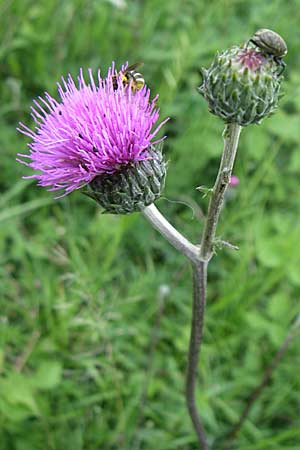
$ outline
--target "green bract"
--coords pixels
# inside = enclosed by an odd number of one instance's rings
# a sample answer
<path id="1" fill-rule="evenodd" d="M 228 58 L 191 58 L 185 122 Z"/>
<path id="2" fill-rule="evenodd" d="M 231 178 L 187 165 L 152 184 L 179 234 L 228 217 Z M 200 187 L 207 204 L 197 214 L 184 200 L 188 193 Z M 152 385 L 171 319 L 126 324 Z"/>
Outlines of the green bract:
<path id="1" fill-rule="evenodd" d="M 86 194 L 98 202 L 105 210 L 105 212 L 113 214 L 128 214 L 136 211 L 140 211 L 158 199 L 164 186 L 166 171 L 166 165 L 162 155 L 162 145 L 150 146 L 147 152 L 149 159 L 126 165 L 117 172 L 111 175 L 107 174 L 96 177 L 88 186 L 88 190 Z"/>
<path id="2" fill-rule="evenodd" d="M 203 80 L 199 90 L 207 102 L 210 110 L 214 114 L 220 117 L 227 123 L 237 123 L 242 126 L 248 125 L 254 123 L 259 124 L 264 118 L 268 117 L 277 106 L 278 102 L 280 87 L 283 77 L 279 76 L 279 66 L 274 59 L 265 55 L 257 49 L 235 46 L 215 56 L 214 60 L 209 69 L 202 69 Z"/>

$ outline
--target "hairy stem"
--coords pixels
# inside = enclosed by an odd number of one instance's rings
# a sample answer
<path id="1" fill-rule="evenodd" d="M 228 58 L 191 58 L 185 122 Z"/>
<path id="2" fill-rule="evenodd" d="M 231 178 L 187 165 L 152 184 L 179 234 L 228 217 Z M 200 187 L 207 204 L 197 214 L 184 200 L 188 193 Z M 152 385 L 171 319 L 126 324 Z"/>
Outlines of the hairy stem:
<path id="1" fill-rule="evenodd" d="M 206 440 L 203 427 L 197 411 L 195 396 L 197 369 L 202 340 L 206 299 L 207 271 L 207 267 L 213 253 L 213 245 L 218 221 L 222 207 L 226 190 L 228 186 L 236 154 L 241 127 L 236 124 L 228 124 L 224 131 L 224 147 L 218 174 L 211 196 L 200 249 L 200 257 L 201 261 L 193 266 L 194 295 L 191 332 L 186 383 L 186 398 L 189 411 L 202 450 L 210 450 Z"/>
<path id="2" fill-rule="evenodd" d="M 197 368 L 203 332 L 206 297 L 207 264 L 207 263 L 201 260 L 199 263 L 193 265 L 193 299 L 192 320 L 188 359 L 186 382 L 186 399 L 188 410 L 202 450 L 209 450 L 202 423 L 197 411 L 197 407 L 195 397 L 197 370 Z"/>
<path id="3" fill-rule="evenodd" d="M 222 157 L 217 177 L 212 191 L 203 233 L 201 241 L 201 250 L 200 255 L 204 260 L 208 260 L 212 257 L 213 251 L 213 246 L 217 225 L 224 199 L 225 193 L 229 183 L 236 155 L 241 128 L 243 128 L 237 124 L 233 123 L 227 125 L 223 133 L 224 145 Z"/>
<path id="4" fill-rule="evenodd" d="M 200 352 L 203 332 L 205 307 L 206 301 L 207 267 L 209 262 L 213 254 L 213 247 L 217 225 L 223 203 L 226 190 L 228 186 L 236 154 L 241 127 L 236 124 L 227 124 L 224 133 L 224 146 L 219 170 L 215 184 L 211 195 L 200 248 L 192 243 L 181 234 L 170 224 L 153 204 L 147 207 L 143 210 L 143 214 L 151 223 L 174 247 L 188 258 L 192 262 L 193 270 L 193 303 L 191 333 L 189 348 L 186 382 L 186 398 L 188 409 L 194 428 L 196 432 L 201 450 L 209 450 L 203 426 L 199 415 L 197 409 L 195 397 L 198 361 Z"/>
<path id="5" fill-rule="evenodd" d="M 173 227 L 167 220 L 159 211 L 154 204 L 149 205 L 142 212 L 145 217 L 149 220 L 153 227 L 159 231 L 170 243 L 173 246 L 180 252 L 184 254 L 188 259 L 195 262 L 199 260 L 199 247 L 193 244 Z"/>

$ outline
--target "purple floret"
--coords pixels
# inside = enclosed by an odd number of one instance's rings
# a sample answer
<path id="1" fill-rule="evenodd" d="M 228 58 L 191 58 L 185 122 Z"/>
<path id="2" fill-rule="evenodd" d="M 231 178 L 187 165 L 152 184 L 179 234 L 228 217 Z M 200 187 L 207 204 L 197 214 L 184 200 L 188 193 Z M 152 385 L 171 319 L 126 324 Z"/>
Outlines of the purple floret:
<path id="1" fill-rule="evenodd" d="M 99 71 L 96 81 L 89 69 L 89 82 L 85 81 L 81 69 L 77 86 L 69 74 L 67 81 L 62 78 L 62 84 L 58 84 L 59 102 L 47 93 L 34 102 L 31 114 L 36 124 L 34 132 L 21 122 L 18 131 L 30 137 L 33 141 L 28 144 L 31 153 L 18 155 L 31 161 L 27 162 L 19 158 L 18 161 L 40 172 L 25 178 L 37 178 L 39 186 L 50 186 L 50 191 L 63 189 L 65 195 L 88 184 L 98 175 L 114 173 L 125 165 L 149 158 L 147 150 L 150 145 L 154 145 L 163 139 L 154 140 L 155 136 L 167 119 L 155 127 L 159 117 L 159 110 L 156 106 L 157 96 L 151 101 L 149 88 L 145 86 L 140 90 L 133 92 L 130 86 L 123 86 L 120 73 L 118 77 L 118 85 L 117 90 L 113 84 L 113 76 L 115 72 L 114 63 L 109 70 L 106 78 L 102 79 Z"/>

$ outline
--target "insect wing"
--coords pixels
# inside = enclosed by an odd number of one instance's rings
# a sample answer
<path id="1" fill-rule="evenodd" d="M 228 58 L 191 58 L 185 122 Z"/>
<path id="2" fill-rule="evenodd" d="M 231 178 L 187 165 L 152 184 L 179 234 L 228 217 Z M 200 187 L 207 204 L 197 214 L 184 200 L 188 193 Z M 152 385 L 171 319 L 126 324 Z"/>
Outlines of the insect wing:
<path id="1" fill-rule="evenodd" d="M 126 68 L 124 72 L 125 73 L 129 72 L 134 71 L 139 68 L 143 66 L 144 63 L 142 62 L 138 62 L 136 63 L 131 65 Z"/>

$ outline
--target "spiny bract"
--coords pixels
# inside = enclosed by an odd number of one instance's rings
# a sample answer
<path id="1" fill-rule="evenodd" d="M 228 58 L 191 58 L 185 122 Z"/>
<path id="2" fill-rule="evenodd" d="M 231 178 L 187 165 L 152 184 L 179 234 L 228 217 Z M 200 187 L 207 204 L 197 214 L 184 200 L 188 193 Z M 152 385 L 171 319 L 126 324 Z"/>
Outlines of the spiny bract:
<path id="1" fill-rule="evenodd" d="M 209 69 L 202 69 L 202 75 L 203 79 L 199 91 L 207 102 L 210 112 L 220 117 L 227 123 L 237 123 L 242 126 L 256 123 L 258 124 L 272 113 L 277 106 L 282 78 L 278 73 L 278 66 L 275 61 L 266 57 L 257 49 L 235 46 L 216 55 Z"/>
<path id="2" fill-rule="evenodd" d="M 128 214 L 136 211 L 140 211 L 158 199 L 164 186 L 166 171 L 166 164 L 163 159 L 162 151 L 162 142 L 147 149 L 148 155 L 148 159 L 127 165 L 120 170 L 110 175 L 101 175 L 95 178 L 87 187 L 86 194 L 98 202 L 104 208 L 105 212 L 113 214 Z"/>

